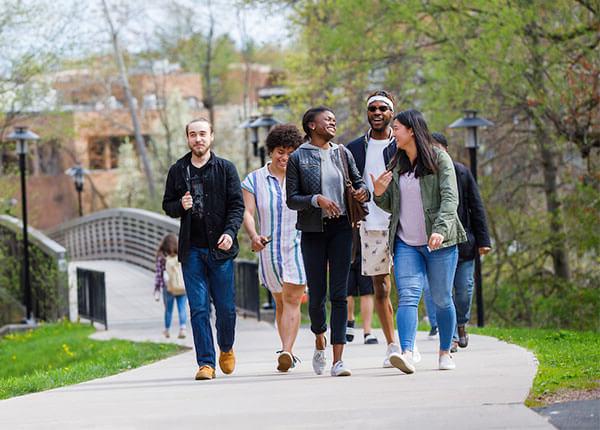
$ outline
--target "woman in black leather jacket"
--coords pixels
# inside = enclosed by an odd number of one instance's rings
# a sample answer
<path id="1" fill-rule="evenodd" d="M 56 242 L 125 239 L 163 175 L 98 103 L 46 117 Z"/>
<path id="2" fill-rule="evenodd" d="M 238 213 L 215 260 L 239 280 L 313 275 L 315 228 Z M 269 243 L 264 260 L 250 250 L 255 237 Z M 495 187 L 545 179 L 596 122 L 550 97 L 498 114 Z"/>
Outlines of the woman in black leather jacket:
<path id="1" fill-rule="evenodd" d="M 327 291 L 328 267 L 329 271 L 329 296 L 331 304 L 331 342 L 333 346 L 333 364 L 331 370 L 331 376 L 348 376 L 352 373 L 342 362 L 347 314 L 347 281 L 351 259 L 352 231 L 346 212 L 348 205 L 345 195 L 345 184 L 340 151 L 345 151 L 349 178 L 354 188 L 354 199 L 365 203 L 371 196 L 357 169 L 352 154 L 346 148 L 331 141 L 336 135 L 336 117 L 331 109 L 324 107 L 310 108 L 303 116 L 303 128 L 306 134 L 305 142 L 290 156 L 286 173 L 287 204 L 290 209 L 298 211 L 297 229 L 302 232 L 301 246 L 309 289 L 309 311 L 311 322 L 311 329 L 316 336 L 315 349 L 312 363 L 315 374 L 322 374 L 326 365 L 325 351 L 326 343 L 325 333 L 327 329 L 325 304 Z"/>

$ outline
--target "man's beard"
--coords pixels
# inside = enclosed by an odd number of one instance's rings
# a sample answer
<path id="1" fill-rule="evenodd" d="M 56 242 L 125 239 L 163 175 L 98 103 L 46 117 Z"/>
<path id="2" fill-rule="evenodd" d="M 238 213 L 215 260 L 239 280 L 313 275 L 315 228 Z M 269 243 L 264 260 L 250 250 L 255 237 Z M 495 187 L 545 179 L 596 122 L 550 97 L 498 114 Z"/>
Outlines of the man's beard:
<path id="1" fill-rule="evenodd" d="M 376 128 L 370 120 L 369 123 L 372 129 L 373 130 L 378 132 L 386 130 L 389 126 L 391 122 L 391 120 L 389 121 L 384 121 L 381 126 L 382 127 Z"/>
<path id="2" fill-rule="evenodd" d="M 197 149 L 191 148 L 190 149 L 191 151 L 194 156 L 200 158 L 206 154 L 209 150 L 210 148 Z"/>

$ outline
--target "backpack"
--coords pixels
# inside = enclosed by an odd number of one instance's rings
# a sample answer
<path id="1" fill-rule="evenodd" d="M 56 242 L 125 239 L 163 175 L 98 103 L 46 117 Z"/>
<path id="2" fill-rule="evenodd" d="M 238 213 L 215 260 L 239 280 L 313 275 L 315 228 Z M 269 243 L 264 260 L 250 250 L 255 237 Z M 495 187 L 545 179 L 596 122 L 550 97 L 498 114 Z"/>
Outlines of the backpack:
<path id="1" fill-rule="evenodd" d="M 184 280 L 181 265 L 178 261 L 177 256 L 167 256 L 165 259 L 165 270 L 163 274 L 167 290 L 171 295 L 178 296 L 186 294 Z"/>

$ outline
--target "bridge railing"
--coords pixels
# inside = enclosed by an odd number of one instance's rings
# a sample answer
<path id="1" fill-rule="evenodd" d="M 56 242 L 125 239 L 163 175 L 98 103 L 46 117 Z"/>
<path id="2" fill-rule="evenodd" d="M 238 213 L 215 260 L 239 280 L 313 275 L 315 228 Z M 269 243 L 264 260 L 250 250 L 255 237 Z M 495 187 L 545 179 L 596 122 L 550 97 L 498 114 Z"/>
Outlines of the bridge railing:
<path id="1" fill-rule="evenodd" d="M 28 232 L 30 255 L 30 281 L 32 296 L 33 313 L 36 318 L 50 321 L 69 315 L 69 292 L 67 274 L 67 252 L 65 248 L 36 229 L 29 227 Z M 15 305 L 15 301 L 23 303 L 23 293 L 21 285 L 22 270 L 22 220 L 6 215 L 0 215 L 0 280 L 0 289 L 4 290 L 2 302 L 11 307 L 14 316 L 19 313 L 19 307 Z"/>
<path id="2" fill-rule="evenodd" d="M 141 209 L 123 208 L 105 210 L 72 220 L 58 226 L 48 232 L 49 236 L 66 247 L 72 260 L 115 260 L 130 263 L 151 271 L 155 270 L 156 251 L 161 240 L 168 233 L 179 233 L 179 220 Z M 257 263 L 248 261 L 236 261 L 236 278 L 237 304 L 239 311 L 246 315 L 254 316 L 260 319 L 258 278 L 257 273 Z"/>
<path id="3" fill-rule="evenodd" d="M 154 270 L 157 247 L 166 233 L 177 233 L 179 229 L 179 221 L 163 215 L 141 209 L 123 208 L 117 208 L 100 211 L 80 218 L 71 220 L 52 229 L 47 234 L 52 238 L 63 245 L 68 249 L 71 260 L 117 260 L 140 266 L 148 270 Z"/>

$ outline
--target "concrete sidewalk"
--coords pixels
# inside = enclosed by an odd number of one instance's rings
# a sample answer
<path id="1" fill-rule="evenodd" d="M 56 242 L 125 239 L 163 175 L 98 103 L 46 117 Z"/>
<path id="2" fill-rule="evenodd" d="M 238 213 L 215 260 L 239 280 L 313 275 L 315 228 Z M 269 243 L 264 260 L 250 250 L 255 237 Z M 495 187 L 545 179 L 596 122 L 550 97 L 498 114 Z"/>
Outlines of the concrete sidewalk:
<path id="1" fill-rule="evenodd" d="M 239 318 L 235 350 L 239 363 L 233 375 L 227 376 L 218 371 L 216 380 L 194 382 L 195 356 L 192 351 L 125 373 L 72 386 L 0 401 L 0 429 L 160 429 L 164 428 L 193 429 L 295 429 L 318 428 L 371 429 L 385 428 L 420 429 L 501 429 L 553 428 L 545 419 L 523 405 L 536 371 L 535 357 L 524 349 L 487 337 L 472 335 L 469 348 L 456 354 L 457 371 L 437 371 L 437 341 L 428 340 L 425 333 L 419 333 L 418 342 L 423 358 L 414 375 L 404 375 L 395 369 L 382 369 L 385 345 L 348 344 L 344 359 L 354 372 L 352 377 L 340 378 L 314 375 L 311 365 L 313 337 L 307 328 L 301 329 L 295 353 L 304 361 L 290 374 L 280 374 L 275 369 L 275 350 L 279 349 L 277 332 L 269 325 Z M 150 338 L 161 339 L 161 310 L 157 321 L 145 314 L 134 321 L 116 317 L 108 332 L 99 331 L 95 337 L 107 338 L 114 335 L 137 340 Z M 145 300 L 143 295 L 127 294 L 128 300 Z M 109 295 L 116 284 L 117 278 L 110 280 Z M 331 364 L 331 351 L 328 347 L 328 363 Z M 150 286 L 149 305 L 153 305 Z M 121 268 L 123 273 L 135 269 Z"/>

